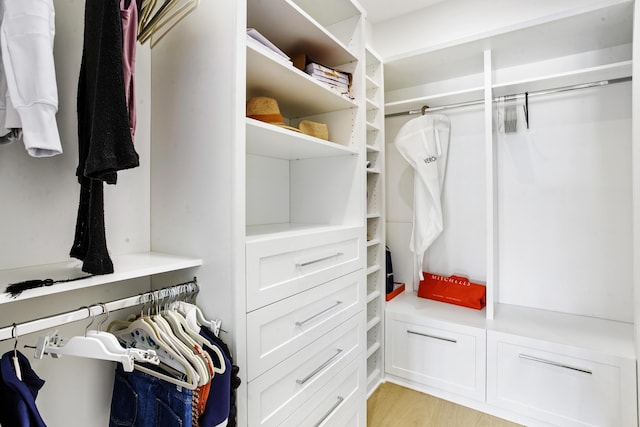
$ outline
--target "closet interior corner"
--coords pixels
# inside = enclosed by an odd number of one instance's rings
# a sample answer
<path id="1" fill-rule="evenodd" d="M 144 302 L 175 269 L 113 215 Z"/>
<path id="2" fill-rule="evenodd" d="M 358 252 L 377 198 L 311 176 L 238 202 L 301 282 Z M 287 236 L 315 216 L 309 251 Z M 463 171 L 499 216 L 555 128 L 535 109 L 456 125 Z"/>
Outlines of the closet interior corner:
<path id="1" fill-rule="evenodd" d="M 640 105 L 637 65 L 640 10 L 633 0 L 569 0 L 527 3 L 439 0 L 403 14 L 404 0 L 380 18 L 374 13 L 381 0 L 104 0 L 19 0 L 39 4 L 49 20 L 42 34 L 51 39 L 53 59 L 37 70 L 55 71 L 57 95 L 43 102 L 53 109 L 62 152 L 31 146 L 28 112 L 11 78 L 20 68 L 7 53 L 16 11 L 0 0 L 0 91 L 0 133 L 0 240 L 0 397 L 32 402 L 32 425 L 145 425 L 176 417 L 191 426 L 367 426 L 367 399 L 387 381 L 526 426 L 586 426 L 637 427 L 640 397 L 638 376 L 640 293 Z M 479 309 L 422 297 L 421 289 L 431 278 L 484 291 Z M 89 43 L 100 36 L 118 48 L 117 70 L 105 65 Z M 166 394 L 154 410 L 128 393 L 147 386 Z M 106 242 L 103 271 L 96 271 L 83 250 Z M 92 150 L 102 143 L 121 148 L 115 159 Z M 0 425 L 10 427 L 13 414 L 0 401 Z M 31 397 L 8 390 L 10 383 L 32 388 Z M 132 406 L 145 411 L 146 420 L 129 420 Z M 415 151 L 408 153 L 402 143 L 411 128 Z M 92 80 L 121 84 L 117 95 Z M 118 32 L 97 31 L 97 20 Z M 120 118 L 114 129 L 105 125 L 113 116 Z M 102 105 L 91 97 L 116 101 Z M 135 63 L 127 61 L 134 45 Z M 43 43 L 32 49 L 48 53 Z"/>
<path id="2" fill-rule="evenodd" d="M 405 294 L 386 304 L 386 380 L 390 380 L 488 412 L 527 425 L 637 425 L 638 394 L 634 381 L 637 356 L 636 323 L 637 259 L 638 244 L 632 233 L 638 226 L 638 213 L 631 203 L 636 198 L 637 136 L 632 135 L 632 107 L 638 96 L 632 89 L 634 1 L 612 1 L 587 4 L 476 36 L 389 58 L 385 63 L 387 174 L 387 241 L 397 258 L 408 259 L 412 224 L 412 183 L 406 176 L 412 171 L 394 147 L 394 138 L 403 125 L 421 113 L 444 114 L 451 120 L 451 139 L 442 199 L 444 230 L 425 255 L 424 270 L 443 276 L 462 275 L 486 284 L 486 308 L 477 312 Z M 396 279 L 413 282 L 414 292 L 419 289 L 409 262 L 393 262 Z M 461 378 L 455 374 L 477 361 L 476 369 Z M 441 360 L 447 355 L 449 372 L 428 360 Z M 435 342 L 440 339 L 458 343 L 446 350 Z M 407 354 L 424 354 L 426 359 L 414 362 Z M 590 409 L 571 401 L 576 394 Z M 562 379 L 564 370 L 572 379 Z"/>

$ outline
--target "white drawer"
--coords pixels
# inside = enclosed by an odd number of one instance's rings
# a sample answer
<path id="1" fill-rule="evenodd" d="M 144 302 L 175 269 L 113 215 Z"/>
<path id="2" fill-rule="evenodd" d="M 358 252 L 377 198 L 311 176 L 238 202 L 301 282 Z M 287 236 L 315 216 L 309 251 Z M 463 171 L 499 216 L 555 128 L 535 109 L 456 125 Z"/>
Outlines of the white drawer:
<path id="1" fill-rule="evenodd" d="M 636 426 L 635 361 L 598 354 L 573 347 L 488 330 L 487 335 L 488 357 L 487 401 L 491 404 L 509 409 L 554 425 L 571 426 L 606 426 L 617 427 Z"/>
<path id="2" fill-rule="evenodd" d="M 335 231 L 291 237 L 247 242 L 246 250 L 247 311 L 251 311 L 318 285 L 364 267 L 361 253 L 363 229 L 359 227 Z"/>
<path id="3" fill-rule="evenodd" d="M 484 401 L 485 395 L 485 368 L 486 330 L 427 319 L 410 321 L 398 319 L 392 314 L 388 314 L 386 321 L 386 357 L 385 368 L 387 373 L 437 388 Z"/>
<path id="4" fill-rule="evenodd" d="M 354 359 L 360 360 L 364 345 L 364 335 L 365 321 L 364 316 L 355 315 L 338 327 L 249 383 L 248 390 L 249 426 L 264 426 L 279 425 L 308 399 L 328 384 L 331 379 Z"/>
<path id="5" fill-rule="evenodd" d="M 282 425 L 289 427 L 366 427 L 365 409 L 363 404 L 365 400 L 365 371 L 364 362 L 361 354 L 345 368 L 331 379 L 331 383 L 321 390 L 293 413 Z"/>
<path id="6" fill-rule="evenodd" d="M 357 313 L 363 310 L 365 297 L 364 272 L 360 270 L 350 274 L 250 313 L 247 317 L 247 345 L 248 359 L 247 374 L 250 381 L 326 333 Z"/>

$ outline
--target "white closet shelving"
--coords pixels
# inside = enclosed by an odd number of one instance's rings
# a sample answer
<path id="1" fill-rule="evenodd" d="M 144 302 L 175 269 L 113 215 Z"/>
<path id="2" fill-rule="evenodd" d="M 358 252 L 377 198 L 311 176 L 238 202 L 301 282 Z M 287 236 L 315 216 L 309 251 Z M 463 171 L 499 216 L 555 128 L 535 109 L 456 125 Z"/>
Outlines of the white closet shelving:
<path id="1" fill-rule="evenodd" d="M 601 2 L 480 36 L 385 60 L 385 113 L 390 114 L 460 103 L 474 103 L 484 110 L 484 133 L 486 180 L 486 223 L 482 224 L 487 243 L 477 257 L 486 259 L 486 280 L 487 308 L 476 311 L 417 298 L 409 291 L 386 304 L 386 334 L 385 361 L 388 378 L 530 425 L 544 422 L 561 425 L 637 425 L 636 357 L 633 295 L 637 253 L 630 237 L 640 217 L 629 202 L 638 189 L 632 187 L 632 173 L 639 165 L 618 164 L 602 155 L 597 177 L 608 190 L 598 191 L 598 185 L 587 185 L 591 193 L 570 176 L 583 176 L 582 161 L 595 167 L 585 150 L 600 151 L 597 144 L 607 144 L 613 159 L 631 159 L 630 121 L 605 122 L 602 129 L 615 126 L 610 142 L 604 135 L 593 145 L 572 144 L 552 150 L 539 142 L 512 147 L 508 136 L 498 136 L 497 97 L 592 84 L 591 97 L 608 90 L 609 111 L 630 111 L 631 96 L 617 80 L 631 77 L 634 2 L 616 0 Z M 452 365 L 463 369 L 472 361 L 480 362 L 470 376 L 477 379 L 472 384 L 429 366 L 415 363 L 405 357 L 406 352 L 441 358 L 446 350 Z M 434 338 L 417 338 L 415 332 L 453 341 L 459 350 L 438 349 Z M 545 113 L 534 109 L 538 98 L 530 101 L 531 135 L 541 132 L 534 123 Z M 582 365 L 589 373 L 570 381 L 563 379 L 564 372 Z M 566 395 L 580 394 L 590 408 L 586 413 Z M 571 123 L 580 123 L 580 109 L 575 107 Z M 588 210 L 585 204 L 608 207 Z M 568 95 L 579 104 L 577 91 Z M 609 229 L 605 235 L 595 230 L 601 227 Z M 439 271 L 443 274 L 457 274 L 461 271 Z M 582 214 L 575 213 L 575 206 L 583 207 Z M 557 122 L 557 131 L 568 131 Z M 598 379 L 610 378 L 606 386 Z M 550 363 L 566 368 L 548 368 Z"/>
<path id="2" fill-rule="evenodd" d="M 382 107 L 384 103 L 383 74 L 382 59 L 368 46 L 365 54 L 366 70 L 365 78 L 366 90 L 366 117 L 367 133 L 366 144 L 367 176 L 367 317 L 367 394 L 373 393 L 384 377 L 384 322 L 385 268 L 384 173 L 384 120 Z"/>
<path id="3" fill-rule="evenodd" d="M 25 291 L 15 298 L 6 293 L 0 294 L 0 304 L 9 303 L 39 297 L 61 293 L 143 277 L 200 266 L 202 262 L 200 259 L 176 256 L 152 252 L 113 256 L 114 274 L 93 276 L 71 282 L 55 284 L 55 286 L 43 287 Z M 72 274 L 76 277 L 89 276 L 81 271 L 81 263 L 75 260 L 66 262 L 4 270 L 0 272 L 0 283 L 14 283 L 34 278 L 64 280 L 71 278 L 66 276 Z"/>
<path id="4" fill-rule="evenodd" d="M 365 425 L 366 358 L 366 282 L 365 271 L 367 247 L 365 240 L 365 104 L 362 11 L 349 0 L 334 0 L 319 7 L 315 2 L 282 0 L 270 2 L 247 0 L 246 28 L 254 28 L 291 57 L 302 53 L 315 62 L 353 74 L 349 96 L 337 93 L 294 66 L 251 42 L 246 43 L 246 81 L 237 83 L 245 88 L 245 102 L 258 95 L 275 98 L 286 123 L 296 129 L 302 120 L 326 123 L 329 131 L 328 141 L 248 118 L 242 118 L 244 138 L 239 140 L 238 161 L 244 166 L 236 172 L 237 192 L 244 200 L 237 205 L 239 217 L 244 219 L 244 227 L 236 237 L 244 257 L 238 258 L 238 286 L 243 287 L 235 306 L 239 334 L 238 349 L 246 369 L 246 385 L 241 391 L 246 418 L 240 424 L 253 426 L 331 421 L 337 425 Z"/>

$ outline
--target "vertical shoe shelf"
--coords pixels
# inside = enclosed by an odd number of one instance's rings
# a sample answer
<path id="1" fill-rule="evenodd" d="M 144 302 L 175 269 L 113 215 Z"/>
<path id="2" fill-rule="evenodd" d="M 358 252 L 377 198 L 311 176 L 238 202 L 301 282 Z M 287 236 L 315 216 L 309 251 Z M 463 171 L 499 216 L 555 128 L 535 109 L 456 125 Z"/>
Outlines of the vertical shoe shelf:
<path id="1" fill-rule="evenodd" d="M 383 341 L 384 334 L 383 321 L 385 286 L 385 244 L 384 195 L 384 114 L 382 108 L 384 104 L 383 75 L 383 67 L 381 59 L 368 46 L 365 53 L 366 71 L 366 117 L 367 139 L 366 143 L 367 179 L 367 393 L 372 393 L 380 383 L 384 375 L 383 350 Z"/>

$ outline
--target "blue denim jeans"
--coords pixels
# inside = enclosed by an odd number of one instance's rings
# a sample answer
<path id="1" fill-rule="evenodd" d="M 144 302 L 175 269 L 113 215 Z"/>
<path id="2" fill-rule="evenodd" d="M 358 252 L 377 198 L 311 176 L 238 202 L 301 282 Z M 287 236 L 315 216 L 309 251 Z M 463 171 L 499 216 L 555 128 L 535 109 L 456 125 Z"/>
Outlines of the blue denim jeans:
<path id="1" fill-rule="evenodd" d="M 177 386 L 139 371 L 125 372 L 119 364 L 116 369 L 111 406 L 109 427 L 192 427 L 192 391 L 187 389 L 179 390 Z"/>

